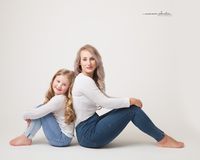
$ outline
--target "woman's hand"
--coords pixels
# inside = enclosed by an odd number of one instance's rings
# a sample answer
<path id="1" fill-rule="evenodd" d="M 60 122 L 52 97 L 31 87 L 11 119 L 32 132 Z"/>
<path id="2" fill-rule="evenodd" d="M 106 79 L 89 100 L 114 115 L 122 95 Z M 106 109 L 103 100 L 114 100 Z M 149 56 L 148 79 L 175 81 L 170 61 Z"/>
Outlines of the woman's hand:
<path id="1" fill-rule="evenodd" d="M 134 105 L 141 108 L 143 107 L 141 100 L 134 98 L 130 98 L 130 105 Z"/>

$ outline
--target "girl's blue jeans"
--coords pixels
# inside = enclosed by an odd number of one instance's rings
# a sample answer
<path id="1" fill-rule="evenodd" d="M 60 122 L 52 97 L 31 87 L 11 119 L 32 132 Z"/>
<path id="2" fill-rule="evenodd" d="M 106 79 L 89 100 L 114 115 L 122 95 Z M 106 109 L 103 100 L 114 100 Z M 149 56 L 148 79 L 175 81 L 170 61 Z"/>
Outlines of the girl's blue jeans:
<path id="1" fill-rule="evenodd" d="M 95 114 L 86 120 L 78 124 L 76 128 L 76 133 L 78 141 L 81 146 L 92 148 L 99 148 L 104 146 L 109 143 L 120 134 L 120 133 L 127 125 L 130 121 L 142 131 L 152 137 L 156 140 L 159 141 L 163 138 L 164 138 L 164 132 L 157 128 L 150 119 L 144 112 L 142 109 L 136 106 L 130 106 L 129 108 L 125 108 L 115 109 L 101 116 L 95 113 Z"/>
<path id="2" fill-rule="evenodd" d="M 32 120 L 31 121 L 30 125 L 28 126 L 24 133 L 25 136 L 31 139 L 32 139 L 37 132 L 38 132 L 42 125 L 43 131 L 47 139 L 49 144 L 53 146 L 60 147 L 62 147 L 70 145 L 72 138 L 71 138 L 67 136 L 63 133 L 62 132 L 59 125 L 54 116 L 52 113 L 49 114 L 43 117 L 38 119 Z"/>

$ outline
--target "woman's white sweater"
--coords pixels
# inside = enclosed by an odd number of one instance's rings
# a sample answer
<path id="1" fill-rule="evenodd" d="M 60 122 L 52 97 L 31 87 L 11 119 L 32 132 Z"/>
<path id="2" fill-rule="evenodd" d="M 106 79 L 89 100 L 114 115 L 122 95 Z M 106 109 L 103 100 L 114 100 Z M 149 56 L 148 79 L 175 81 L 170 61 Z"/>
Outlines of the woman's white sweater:
<path id="1" fill-rule="evenodd" d="M 81 122 L 92 116 L 95 113 L 99 106 L 109 109 L 123 108 L 131 106 L 130 105 L 129 98 L 112 98 L 108 97 L 99 90 L 99 89 L 92 78 L 83 74 L 84 73 L 80 73 L 75 79 L 75 80 L 72 91 L 73 101 L 73 105 L 76 115 L 77 119 L 76 117 L 75 127 L 76 126 Z"/>

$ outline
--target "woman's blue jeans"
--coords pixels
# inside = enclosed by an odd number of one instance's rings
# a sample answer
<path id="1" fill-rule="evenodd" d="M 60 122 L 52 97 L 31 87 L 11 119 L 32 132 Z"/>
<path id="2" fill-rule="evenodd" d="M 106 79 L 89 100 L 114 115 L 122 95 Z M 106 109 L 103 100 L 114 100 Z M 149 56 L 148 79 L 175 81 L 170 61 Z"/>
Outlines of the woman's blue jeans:
<path id="1" fill-rule="evenodd" d="M 144 112 L 142 109 L 136 106 L 130 106 L 129 108 L 125 108 L 115 109 L 99 117 L 96 113 L 92 116 L 86 120 L 78 124 L 76 128 L 76 133 L 78 141 L 81 146 L 92 148 L 98 148 L 102 147 L 111 142 L 114 138 L 118 136 L 122 130 L 123 130 L 131 120 L 134 124 L 136 126 L 142 131 L 152 137 L 158 141 L 160 141 L 164 136 L 164 132 L 157 128 L 150 119 Z"/>
<path id="2" fill-rule="evenodd" d="M 63 133 L 62 132 L 59 125 L 54 116 L 52 113 L 49 114 L 43 117 L 38 119 L 32 120 L 30 124 L 25 131 L 24 134 L 26 136 L 29 138 L 33 138 L 34 136 L 38 131 L 41 127 L 42 125 L 43 131 L 47 139 L 49 144 L 53 146 L 60 147 L 62 147 L 70 145 L 72 138 L 71 138 L 67 136 Z"/>

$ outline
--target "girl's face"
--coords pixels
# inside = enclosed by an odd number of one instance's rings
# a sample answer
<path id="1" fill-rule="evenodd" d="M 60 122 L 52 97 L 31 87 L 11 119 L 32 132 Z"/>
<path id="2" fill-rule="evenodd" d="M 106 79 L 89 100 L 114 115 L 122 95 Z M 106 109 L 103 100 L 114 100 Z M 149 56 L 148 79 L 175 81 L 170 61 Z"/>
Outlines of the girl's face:
<path id="1" fill-rule="evenodd" d="M 55 95 L 59 95 L 64 94 L 66 93 L 68 89 L 70 84 L 68 80 L 67 76 L 63 75 L 57 75 L 52 84 L 53 92 L 54 90 Z"/>
<path id="2" fill-rule="evenodd" d="M 90 52 L 86 50 L 82 50 L 80 54 L 81 60 L 80 59 L 80 64 L 82 69 L 82 73 L 88 76 L 93 77 L 93 74 L 97 66 L 97 65 L 96 61 L 94 57 Z"/>

